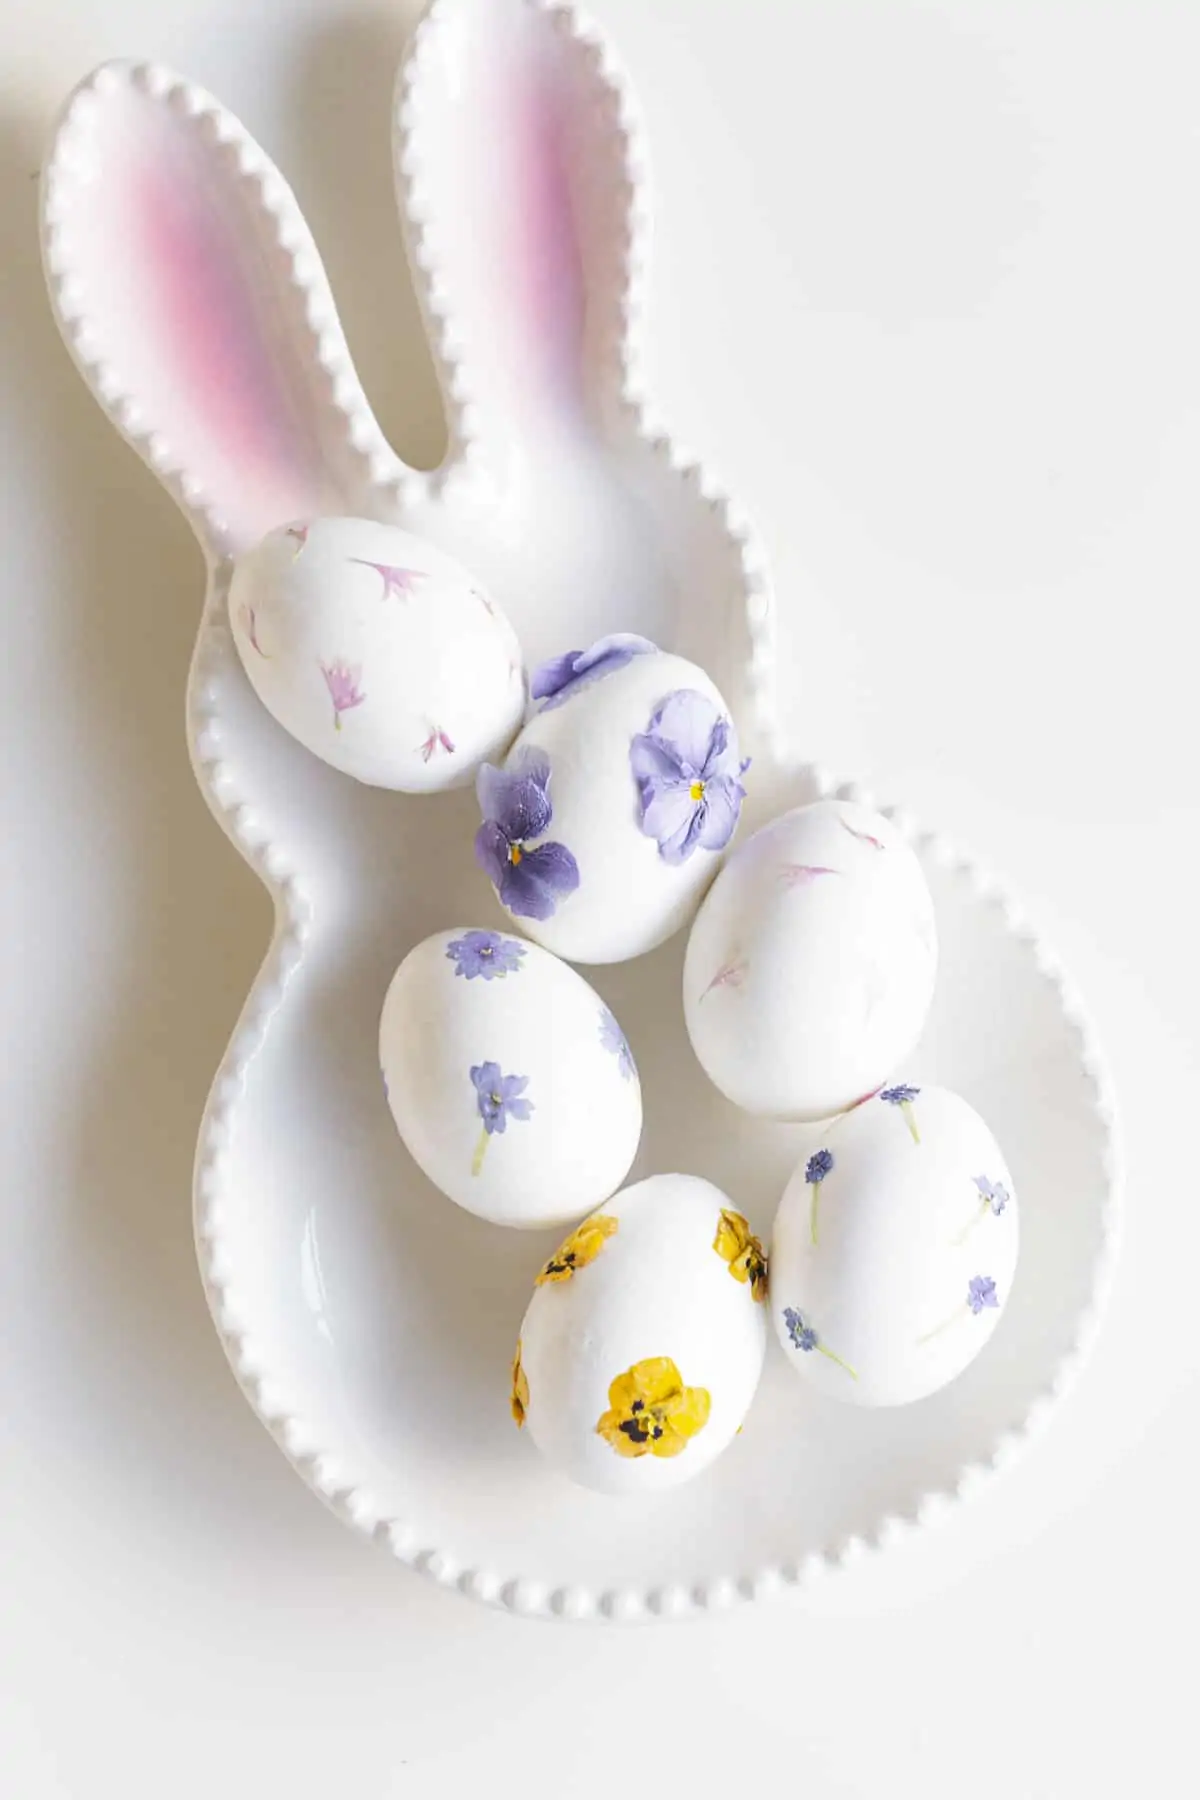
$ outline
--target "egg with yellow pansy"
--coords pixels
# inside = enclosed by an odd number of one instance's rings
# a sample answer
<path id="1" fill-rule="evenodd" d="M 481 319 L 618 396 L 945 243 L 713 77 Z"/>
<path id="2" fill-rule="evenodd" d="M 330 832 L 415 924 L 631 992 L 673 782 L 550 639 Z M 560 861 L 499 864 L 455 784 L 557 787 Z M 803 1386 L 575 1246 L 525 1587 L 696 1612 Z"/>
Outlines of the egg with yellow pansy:
<path id="1" fill-rule="evenodd" d="M 721 1191 L 704 1179 L 666 1173 L 625 1188 L 571 1231 L 540 1268 L 521 1328 L 512 1373 L 512 1415 L 551 1464 L 582 1486 L 616 1494 L 650 1493 L 685 1482 L 708 1467 L 737 1434 L 757 1387 L 765 1351 L 767 1275 L 766 1255 L 748 1220 Z"/>

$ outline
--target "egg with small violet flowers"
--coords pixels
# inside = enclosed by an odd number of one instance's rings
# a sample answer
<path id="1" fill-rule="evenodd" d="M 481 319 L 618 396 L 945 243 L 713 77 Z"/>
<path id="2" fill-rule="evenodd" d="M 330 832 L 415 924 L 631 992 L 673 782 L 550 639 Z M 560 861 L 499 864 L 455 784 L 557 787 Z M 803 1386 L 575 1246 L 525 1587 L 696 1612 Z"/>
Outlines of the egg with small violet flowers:
<path id="1" fill-rule="evenodd" d="M 699 1476 L 732 1442 L 748 1411 L 761 1374 L 767 1334 L 767 1265 L 760 1241 L 731 1199 L 708 1181 L 682 1174 L 658 1174 L 620 1191 L 575 1228 L 541 1266 L 520 1330 L 512 1372 L 512 1414 L 550 1464 L 579 1485 L 615 1495 L 651 1494 Z"/>
<path id="2" fill-rule="evenodd" d="M 932 1000 L 937 964 L 937 938 L 932 898 L 919 861 L 900 831 L 880 813 L 848 801 L 825 800 L 788 811 L 736 846 L 702 902 L 689 935 L 683 978 L 684 1013 L 694 1052 L 709 1078 L 734 1104 L 751 1113 L 792 1120 L 815 1120 L 839 1113 L 878 1088 L 918 1040 Z"/>
<path id="3" fill-rule="evenodd" d="M 380 1023 L 380 1059 L 387 1100 L 399 1134 L 414 1159 L 435 1186 L 465 1210 L 499 1224 L 528 1228 L 558 1226 L 573 1221 L 608 1197 L 623 1181 L 637 1151 L 642 1123 L 641 1090 L 633 1055 L 616 1017 L 581 975 L 548 952 L 507 932 L 461 927 L 432 935 L 408 952 L 389 985 Z"/>
<path id="4" fill-rule="evenodd" d="M 524 677 L 517 635 L 497 604 L 456 561 L 433 545 L 395 526 L 358 518 L 320 518 L 280 526 L 235 561 L 228 593 L 229 615 L 237 651 L 255 693 L 278 723 L 314 755 L 365 784 L 420 794 L 468 784 L 481 762 L 504 753 L 518 729 L 525 705 Z"/>
<path id="5" fill-rule="evenodd" d="M 780 1202 L 771 1243 L 772 1321 L 786 1356 L 798 1375 L 832 1399 L 867 1407 L 903 1405 L 934 1393 L 958 1377 L 986 1346 L 1009 1301 L 1017 1265 L 1019 1234 L 1017 1197 L 1009 1168 L 989 1127 L 966 1101 L 948 1089 L 896 1081 L 821 1131 L 802 1155 Z"/>
<path id="6" fill-rule="evenodd" d="M 483 817 L 475 839 L 476 857 L 509 914 L 541 945 L 575 962 L 604 963 L 630 959 L 657 947 L 690 920 L 738 826 L 746 770 L 733 721 L 719 691 L 703 669 L 632 634 L 617 634 L 535 668 L 531 678 L 532 712 L 503 766 L 481 768 L 476 787 Z"/>

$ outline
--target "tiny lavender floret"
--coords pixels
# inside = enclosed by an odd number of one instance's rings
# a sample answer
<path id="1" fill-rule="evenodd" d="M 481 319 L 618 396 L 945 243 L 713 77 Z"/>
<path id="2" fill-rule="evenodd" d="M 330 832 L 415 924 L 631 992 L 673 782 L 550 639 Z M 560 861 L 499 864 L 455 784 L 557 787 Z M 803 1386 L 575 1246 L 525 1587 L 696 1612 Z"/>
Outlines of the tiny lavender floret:
<path id="1" fill-rule="evenodd" d="M 839 1366 L 853 1379 L 857 1380 L 857 1373 L 850 1365 L 823 1344 L 817 1331 L 796 1308 L 786 1307 L 782 1314 L 791 1342 L 796 1349 L 806 1353 L 818 1351 Z"/>
<path id="2" fill-rule="evenodd" d="M 881 1100 L 898 1108 L 906 1122 L 914 1143 L 919 1144 L 920 1138 L 912 1103 L 920 1094 L 920 1088 L 904 1084 L 882 1089 L 880 1096 Z"/>
<path id="3" fill-rule="evenodd" d="M 809 1158 L 806 1167 L 805 1178 L 810 1187 L 811 1196 L 810 1209 L 810 1234 L 813 1245 L 818 1244 L 818 1218 L 820 1185 L 832 1170 L 835 1163 L 833 1153 L 826 1149 L 820 1149 Z"/>

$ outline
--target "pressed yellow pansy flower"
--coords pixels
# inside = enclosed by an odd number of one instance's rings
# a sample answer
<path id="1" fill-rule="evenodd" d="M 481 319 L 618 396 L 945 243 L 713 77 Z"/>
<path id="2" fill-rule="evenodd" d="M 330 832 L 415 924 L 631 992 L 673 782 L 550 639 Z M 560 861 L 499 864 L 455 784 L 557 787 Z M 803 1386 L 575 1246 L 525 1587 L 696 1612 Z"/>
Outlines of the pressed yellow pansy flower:
<path id="1" fill-rule="evenodd" d="M 519 1428 L 524 1426 L 527 1408 L 529 1403 L 529 1386 L 521 1362 L 522 1348 L 521 1340 L 518 1339 L 512 1366 L 512 1380 L 510 1404 L 513 1419 Z"/>
<path id="2" fill-rule="evenodd" d="M 708 1421 L 711 1397 L 706 1389 L 685 1387 L 676 1364 L 668 1357 L 645 1359 L 614 1380 L 609 1389 L 609 1409 L 600 1419 L 595 1430 L 622 1456 L 635 1458 L 647 1454 L 662 1457 L 678 1456 Z"/>
<path id="3" fill-rule="evenodd" d="M 741 1283 L 749 1282 L 754 1300 L 760 1302 L 766 1299 L 768 1285 L 768 1264 L 760 1240 L 750 1232 L 748 1221 L 739 1213 L 731 1209 L 722 1209 L 713 1248 L 729 1264 L 731 1274 Z"/>
<path id="4" fill-rule="evenodd" d="M 536 1277 L 535 1286 L 567 1281 L 576 1271 L 595 1259 L 607 1240 L 618 1230 L 618 1219 L 598 1213 L 586 1220 L 563 1242 Z"/>

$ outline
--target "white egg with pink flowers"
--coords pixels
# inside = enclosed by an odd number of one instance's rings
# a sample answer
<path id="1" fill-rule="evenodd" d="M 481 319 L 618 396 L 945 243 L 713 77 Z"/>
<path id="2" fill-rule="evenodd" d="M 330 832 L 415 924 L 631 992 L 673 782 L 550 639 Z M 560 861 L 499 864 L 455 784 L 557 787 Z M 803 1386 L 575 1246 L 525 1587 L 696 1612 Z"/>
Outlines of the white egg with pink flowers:
<path id="1" fill-rule="evenodd" d="M 736 847 L 710 889 L 689 933 L 683 984 L 685 1018 L 694 1052 L 711 1080 L 734 1104 L 755 1115 L 812 1121 L 840 1113 L 880 1087 L 917 1042 L 930 1007 L 937 966 L 937 939 L 932 897 L 916 854 L 893 822 L 867 806 L 824 799 L 781 815 Z"/>
<path id="2" fill-rule="evenodd" d="M 515 632 L 495 600 L 453 558 L 408 531 L 368 519 L 325 517 L 282 525 L 235 561 L 227 604 L 237 651 L 253 688 L 274 718 L 314 755 L 365 784 L 418 794 L 468 784 L 482 761 L 504 753 L 519 727 L 525 699 L 521 652 Z"/>

